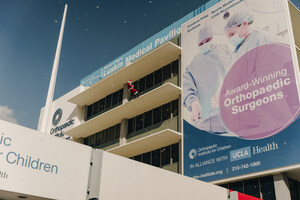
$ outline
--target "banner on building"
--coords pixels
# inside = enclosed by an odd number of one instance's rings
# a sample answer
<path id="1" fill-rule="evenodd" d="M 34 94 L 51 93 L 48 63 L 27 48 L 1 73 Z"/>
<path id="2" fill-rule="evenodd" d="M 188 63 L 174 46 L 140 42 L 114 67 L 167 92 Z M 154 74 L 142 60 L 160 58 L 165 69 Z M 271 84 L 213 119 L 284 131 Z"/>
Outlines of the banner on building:
<path id="1" fill-rule="evenodd" d="M 296 120 L 299 114 L 299 98 L 298 91 L 299 67 L 296 61 L 294 44 L 289 23 L 287 0 L 224 0 L 199 15 L 186 23 L 182 27 L 182 80 L 183 92 L 182 96 L 184 147 L 184 174 L 201 180 L 212 181 L 241 175 L 300 163 L 300 157 L 296 155 L 300 150 L 299 140 L 300 120 Z"/>

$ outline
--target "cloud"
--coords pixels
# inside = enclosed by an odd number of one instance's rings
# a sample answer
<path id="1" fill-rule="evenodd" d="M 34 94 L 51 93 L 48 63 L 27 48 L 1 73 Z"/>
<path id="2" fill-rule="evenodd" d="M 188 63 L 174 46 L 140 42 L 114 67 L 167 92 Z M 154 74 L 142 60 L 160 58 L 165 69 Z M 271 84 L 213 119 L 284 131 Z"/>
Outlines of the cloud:
<path id="1" fill-rule="evenodd" d="M 17 123 L 17 121 L 14 117 L 13 114 L 14 116 L 14 111 L 6 106 L 1 106 L 0 104 L 0 120 L 8 121 L 13 123 Z"/>

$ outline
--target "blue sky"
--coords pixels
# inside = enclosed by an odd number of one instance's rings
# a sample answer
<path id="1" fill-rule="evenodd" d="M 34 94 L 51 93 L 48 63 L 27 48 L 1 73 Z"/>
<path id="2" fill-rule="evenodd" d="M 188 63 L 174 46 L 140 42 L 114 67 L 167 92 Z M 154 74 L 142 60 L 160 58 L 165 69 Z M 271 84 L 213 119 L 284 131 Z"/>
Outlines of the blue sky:
<path id="1" fill-rule="evenodd" d="M 0 38 L 0 118 L 17 123 L 24 126 L 36 129 L 41 108 L 45 103 L 56 47 L 63 12 L 64 4 L 68 4 L 68 12 L 55 91 L 55 98 L 59 97 L 78 86 L 81 79 L 93 72 L 179 19 L 203 4 L 208 0 L 132 0 L 128 1 L 114 0 L 18 0 L 0 0 L 0 17 L 1 21 Z M 300 0 L 293 0 L 297 7 L 300 8 Z"/>

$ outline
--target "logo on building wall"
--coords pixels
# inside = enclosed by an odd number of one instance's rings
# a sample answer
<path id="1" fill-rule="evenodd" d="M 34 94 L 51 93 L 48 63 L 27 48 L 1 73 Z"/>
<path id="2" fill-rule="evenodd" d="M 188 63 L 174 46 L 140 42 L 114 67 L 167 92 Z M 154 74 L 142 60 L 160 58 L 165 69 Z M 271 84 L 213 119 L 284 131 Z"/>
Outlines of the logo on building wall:
<path id="1" fill-rule="evenodd" d="M 191 149 L 189 153 L 190 160 L 191 159 L 195 159 L 197 156 L 197 150 L 195 149 Z"/>
<path id="2" fill-rule="evenodd" d="M 53 126 L 56 126 L 60 121 L 62 117 L 62 109 L 60 108 L 56 110 L 53 116 L 52 121 Z"/>

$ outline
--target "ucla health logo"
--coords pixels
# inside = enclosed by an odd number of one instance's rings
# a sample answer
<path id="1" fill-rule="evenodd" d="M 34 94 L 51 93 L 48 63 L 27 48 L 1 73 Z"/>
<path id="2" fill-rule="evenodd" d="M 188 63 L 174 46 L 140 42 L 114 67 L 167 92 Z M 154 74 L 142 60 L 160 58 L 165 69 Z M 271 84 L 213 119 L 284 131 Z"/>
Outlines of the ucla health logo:
<path id="1" fill-rule="evenodd" d="M 233 161 L 249 158 L 251 157 L 251 150 L 249 146 L 247 147 L 238 149 L 231 151 L 230 152 L 230 159 L 231 163 Z"/>
<path id="2" fill-rule="evenodd" d="M 53 116 L 52 121 L 53 126 L 56 126 L 60 121 L 62 117 L 62 109 L 60 108 L 56 110 Z"/>
<path id="3" fill-rule="evenodd" d="M 191 149 L 189 153 L 189 158 L 191 159 L 195 159 L 197 156 L 197 150 L 195 149 Z"/>

